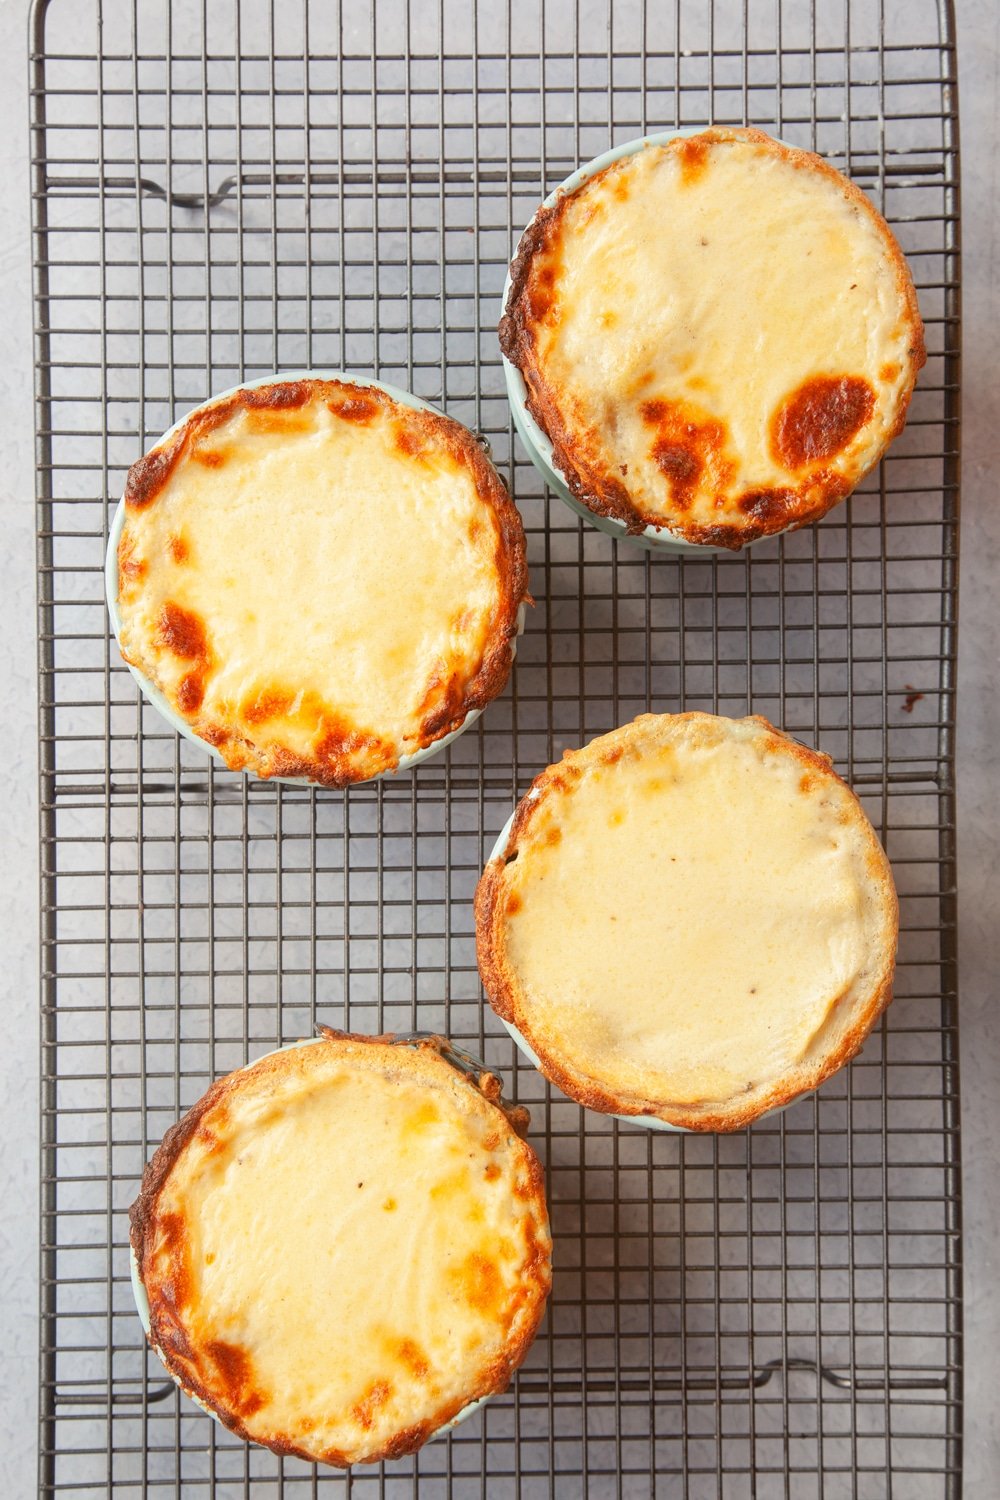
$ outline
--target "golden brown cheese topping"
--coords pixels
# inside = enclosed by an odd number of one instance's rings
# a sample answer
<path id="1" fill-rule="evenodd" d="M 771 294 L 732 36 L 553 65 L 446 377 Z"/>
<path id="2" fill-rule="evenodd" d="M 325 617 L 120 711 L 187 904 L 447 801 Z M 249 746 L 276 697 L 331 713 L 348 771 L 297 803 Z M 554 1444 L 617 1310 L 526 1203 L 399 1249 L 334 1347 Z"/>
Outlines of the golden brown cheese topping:
<path id="1" fill-rule="evenodd" d="M 245 1437 L 280 1451 L 342 1466 L 412 1451 L 473 1400 L 503 1389 L 531 1343 L 550 1285 L 550 1242 L 540 1166 L 502 1108 L 428 1046 L 416 1049 L 332 1033 L 322 1042 L 281 1052 L 219 1082 L 167 1138 L 146 1172 L 142 1194 L 132 1212 L 132 1242 L 150 1306 L 150 1338 L 180 1382 Z"/>
<path id="2" fill-rule="evenodd" d="M 924 350 L 922 327 L 910 274 L 890 229 L 861 191 L 818 157 L 783 146 L 758 131 L 714 128 L 699 135 L 647 147 L 614 163 L 537 215 L 521 240 L 501 332 L 502 351 L 524 373 L 530 412 L 553 443 L 555 462 L 577 497 L 597 513 L 618 517 L 633 532 L 652 524 L 688 541 L 737 548 L 757 537 L 815 520 L 854 488 L 901 429 Z"/>
<path id="3" fill-rule="evenodd" d="M 618 1113 L 649 1114 L 689 1128 L 735 1128 L 817 1084 L 858 1048 L 890 994 L 897 926 L 896 902 L 889 864 L 855 796 L 821 757 L 781 735 L 760 718 L 739 721 L 690 714 L 645 716 L 573 753 L 543 774 L 520 806 L 504 854 L 489 863 L 477 894 L 478 958 L 489 998 L 539 1055 L 544 1073 L 581 1102 Z"/>
<path id="4" fill-rule="evenodd" d="M 242 391 L 191 414 L 178 433 L 133 466 L 126 491 L 126 519 L 119 547 L 120 648 L 124 657 L 159 688 L 172 706 L 232 767 L 341 785 L 382 772 L 460 726 L 470 710 L 481 708 L 506 684 L 526 583 L 523 529 L 504 487 L 470 432 L 440 414 L 405 407 L 377 389 L 309 379 Z"/>

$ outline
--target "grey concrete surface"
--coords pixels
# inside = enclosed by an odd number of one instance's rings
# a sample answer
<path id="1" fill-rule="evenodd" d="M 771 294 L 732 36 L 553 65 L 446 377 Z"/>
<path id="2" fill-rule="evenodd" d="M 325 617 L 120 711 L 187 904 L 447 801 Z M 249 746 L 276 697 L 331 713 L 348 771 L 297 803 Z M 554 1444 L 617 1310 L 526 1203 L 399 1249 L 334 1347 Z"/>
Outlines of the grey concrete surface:
<path id="1" fill-rule="evenodd" d="M 958 768 L 959 803 L 961 1034 L 964 1207 L 967 1428 L 966 1500 L 987 1500 L 1000 1494 L 1000 1409 L 996 1398 L 1000 1361 L 1000 1252 L 1000 1026 L 997 1014 L 997 977 L 1000 972 L 1000 822 L 997 805 L 1000 765 L 998 686 L 1000 679 L 1000 610 L 996 589 L 1000 558 L 1000 511 L 996 490 L 1000 471 L 1000 410 L 995 373 L 995 341 L 1000 322 L 1000 178 L 995 145 L 1000 129 L 1000 9 L 993 0 L 959 0 L 959 34 L 963 195 L 964 333 L 963 466 Z"/>
<path id="2" fill-rule="evenodd" d="M 4 735 L 10 767 L 6 805 L 0 824 L 0 862 L 6 886 L 0 908 L 0 948 L 3 1043 L 0 1055 L 0 1186 L 8 1211 L 0 1216 L 0 1326 L 9 1361 L 0 1425 L 1 1469 L 12 1497 L 35 1494 L 37 1350 L 38 1186 L 38 916 L 36 692 L 33 478 L 32 326 L 29 221 L 25 6 L 18 0 L 0 0 L 0 147 L 5 202 L 0 217 L 0 446 L 0 500 L 3 542 L 0 548 L 0 617 L 4 622 L 1 671 L 7 697 Z"/>
<path id="3" fill-rule="evenodd" d="M 1000 134 L 1000 11 L 995 0 L 959 0 L 959 27 L 964 223 L 965 397 L 959 748 L 963 1134 L 966 1274 L 966 1500 L 994 1500 L 1000 1492 L 1000 1419 L 996 1395 L 1000 1374 L 1000 1023 L 996 1015 L 995 976 L 1000 970 L 1000 838 L 996 808 L 1000 766 L 997 681 L 1000 670 L 1000 611 L 996 602 L 1000 562 L 1000 421 L 994 352 L 1000 320 L 1000 175 L 995 144 Z M 7 797 L 0 824 L 5 893 L 1 905 L 3 1038 L 0 1065 L 0 1296 L 5 1396 L 0 1408 L 0 1468 L 10 1497 L 35 1493 L 37 1201 L 37 915 L 32 368 L 26 75 L 26 0 L 0 0 L 0 151 L 4 200 L 0 221 L 0 408 L 3 544 L 0 553 L 0 620 Z"/>

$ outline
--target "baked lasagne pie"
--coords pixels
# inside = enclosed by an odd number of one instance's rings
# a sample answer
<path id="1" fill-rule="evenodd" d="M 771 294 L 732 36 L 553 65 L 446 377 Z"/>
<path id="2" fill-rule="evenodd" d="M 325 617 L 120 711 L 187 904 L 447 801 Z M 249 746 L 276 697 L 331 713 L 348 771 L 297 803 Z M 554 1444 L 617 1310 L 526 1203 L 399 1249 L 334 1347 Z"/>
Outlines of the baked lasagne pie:
<path id="1" fill-rule="evenodd" d="M 520 239 L 500 333 L 502 351 L 524 376 L 529 412 L 552 443 L 554 464 L 579 502 L 637 533 L 651 526 L 686 542 L 736 549 L 757 538 L 814 521 L 854 490 L 902 428 L 925 348 L 911 274 L 890 228 L 862 191 L 818 156 L 777 142 L 758 130 L 715 127 L 695 135 L 639 147 L 542 208 Z"/>
<path id="2" fill-rule="evenodd" d="M 218 1081 L 167 1135 L 146 1170 L 139 1198 L 131 1210 L 131 1241 L 151 1343 L 179 1384 L 238 1434 L 275 1451 L 341 1467 L 412 1452 L 477 1401 L 504 1389 L 532 1342 L 550 1287 L 550 1238 L 540 1165 L 521 1135 L 527 1116 L 504 1106 L 492 1074 L 471 1078 L 450 1063 L 447 1045 L 433 1040 L 415 1046 L 328 1031 L 320 1041 L 278 1051 Z"/>
<path id="3" fill-rule="evenodd" d="M 534 1053 L 545 1076 L 583 1105 L 614 1114 L 649 1117 L 689 1130 L 732 1130 L 814 1088 L 857 1052 L 891 996 L 898 923 L 896 894 L 888 861 L 859 801 L 827 760 L 755 717 L 738 720 L 693 713 L 643 717 L 594 741 L 543 772 L 519 806 L 508 835 L 487 865 L 476 896 L 480 972 L 492 1006 Z"/>
<path id="4" fill-rule="evenodd" d="M 517 510 L 479 443 L 467 429 L 437 412 L 407 406 L 375 386 L 309 378 L 240 389 L 195 411 L 129 471 L 118 555 L 119 646 L 125 659 L 164 696 L 170 709 L 231 768 L 340 786 L 389 771 L 455 732 L 502 689 L 508 677 L 527 587 L 524 535 Z"/>

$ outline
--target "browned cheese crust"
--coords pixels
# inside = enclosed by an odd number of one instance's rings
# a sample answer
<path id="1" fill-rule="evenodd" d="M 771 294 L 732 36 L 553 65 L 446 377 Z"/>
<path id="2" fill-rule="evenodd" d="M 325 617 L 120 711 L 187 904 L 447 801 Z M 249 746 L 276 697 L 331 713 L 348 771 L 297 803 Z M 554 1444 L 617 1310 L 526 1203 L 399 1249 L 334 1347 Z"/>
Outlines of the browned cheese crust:
<path id="1" fill-rule="evenodd" d="M 478 966 L 486 995 L 496 1014 L 513 1025 L 537 1054 L 543 1076 L 584 1107 L 619 1116 L 650 1116 L 692 1132 L 729 1132 L 743 1129 L 768 1112 L 785 1106 L 801 1095 L 814 1090 L 857 1054 L 892 998 L 899 905 L 888 860 L 852 789 L 834 772 L 830 758 L 783 734 L 759 715 L 745 721 L 764 741 L 765 753 L 791 758 L 801 769 L 803 790 L 821 781 L 841 787 L 853 804 L 852 829 L 864 842 L 866 871 L 885 915 L 875 977 L 863 999 L 854 1006 L 850 1024 L 840 1032 L 836 1047 L 786 1074 L 727 1100 L 692 1105 L 610 1089 L 602 1079 L 579 1069 L 562 1053 L 557 1040 L 537 1027 L 507 952 L 507 919 L 520 908 L 522 898 L 511 890 L 511 871 L 537 840 L 556 844 L 561 836 L 557 819 L 549 820 L 543 835 L 537 829 L 551 804 L 566 795 L 593 766 L 615 766 L 628 751 L 631 731 L 637 739 L 659 717 L 685 726 L 694 744 L 713 716 L 690 713 L 667 716 L 646 715 L 576 751 L 566 750 L 562 761 L 543 770 L 518 805 L 504 850 L 487 864 L 475 894 L 475 922 Z"/>
<path id="2" fill-rule="evenodd" d="M 893 390 L 876 395 L 869 380 L 852 373 L 810 376 L 766 417 L 768 458 L 781 478 L 753 482 L 733 458 L 726 421 L 707 406 L 640 387 L 649 376 L 634 377 L 629 397 L 608 393 L 606 405 L 628 400 L 650 439 L 659 509 L 650 508 L 651 488 L 635 478 L 608 437 L 550 371 L 540 344 L 542 330 L 556 340 L 564 318 L 563 290 L 568 214 L 578 201 L 607 187 L 611 213 L 629 197 L 622 175 L 632 158 L 614 163 L 538 212 L 523 234 L 511 270 L 511 284 L 499 330 L 500 350 L 524 377 L 527 410 L 552 444 L 553 461 L 573 495 L 595 514 L 616 519 L 633 535 L 653 525 L 688 542 L 736 550 L 757 539 L 814 522 L 853 491 L 904 427 L 915 380 L 926 359 L 923 330 L 912 278 L 901 250 L 888 225 L 863 192 L 818 155 L 784 145 L 756 129 L 716 127 L 644 151 L 673 153 L 680 161 L 681 182 L 697 184 L 715 148 L 726 143 L 749 143 L 777 160 L 823 180 L 874 227 L 894 279 L 900 319 L 905 331 L 904 367 L 889 363 L 881 371 Z M 889 418 L 878 440 L 861 451 L 856 446 L 881 401 Z M 670 254 L 670 225 L 664 225 L 663 254 Z M 593 328 L 593 348 L 599 348 L 603 330 Z M 718 520 L 707 520 L 709 496 Z M 691 501 L 704 498 L 699 519 Z"/>
<path id="3" fill-rule="evenodd" d="M 186 1328 L 194 1287 L 189 1252 L 189 1229 L 181 1216 L 161 1210 L 161 1195 L 191 1142 L 214 1137 L 211 1126 L 225 1120 L 227 1105 L 237 1097 L 249 1073 L 280 1075 L 299 1049 L 286 1049 L 216 1081 L 182 1119 L 169 1129 L 146 1168 L 138 1197 L 130 1209 L 130 1242 L 149 1303 L 149 1342 L 183 1390 L 209 1408 L 230 1431 L 277 1454 L 344 1468 L 354 1463 L 372 1463 L 413 1453 L 472 1402 L 504 1391 L 528 1352 L 544 1312 L 551 1285 L 551 1248 L 543 1171 L 533 1150 L 523 1137 L 529 1119 L 527 1110 L 501 1102 L 499 1079 L 485 1071 L 476 1081 L 447 1062 L 451 1049 L 446 1039 L 432 1036 L 414 1044 L 394 1045 L 394 1035 L 369 1036 L 322 1027 L 321 1034 L 331 1047 L 346 1055 L 374 1047 L 392 1048 L 388 1068 L 433 1083 L 435 1071 L 444 1068 L 482 1101 L 475 1109 L 495 1113 L 497 1128 L 486 1142 L 497 1146 L 511 1128 L 517 1138 L 517 1210 L 524 1220 L 527 1255 L 504 1348 L 469 1373 L 466 1389 L 430 1415 L 391 1435 L 381 1446 L 359 1456 L 330 1447 L 321 1451 L 275 1432 L 265 1438 L 247 1425 L 266 1399 L 255 1383 L 253 1361 L 241 1346 L 216 1340 L 194 1345 Z M 368 1396 L 353 1409 L 364 1429 L 378 1410 L 383 1388 L 375 1381 Z M 419 1376 L 425 1371 L 418 1348 L 402 1340 L 401 1355 Z M 164 1248 L 169 1252 L 170 1272 L 163 1274 Z"/>
<path id="4" fill-rule="evenodd" d="M 307 690 L 278 681 L 253 690 L 221 716 L 205 710 L 213 677 L 221 668 L 205 618 L 169 598 L 162 603 L 152 644 L 119 642 L 123 658 L 164 693 L 172 707 L 232 770 L 248 769 L 260 777 L 301 778 L 327 787 L 342 787 L 397 768 L 403 755 L 412 755 L 459 729 L 470 712 L 483 709 L 503 690 L 509 677 L 521 605 L 529 601 L 524 527 L 506 488 L 474 435 L 457 422 L 436 412 L 408 407 L 377 388 L 333 380 L 303 379 L 238 390 L 191 413 L 174 435 L 131 465 L 125 489 L 126 518 L 119 545 L 119 605 L 122 616 L 139 607 L 157 569 L 157 557 L 143 556 L 137 539 L 144 515 L 161 500 L 179 466 L 193 464 L 216 470 L 229 460 L 211 437 L 243 410 L 254 434 L 272 434 L 277 442 L 294 436 L 301 425 L 298 412 L 319 402 L 353 431 L 389 418 L 396 451 L 417 465 L 438 463 L 444 454 L 470 475 L 485 516 L 491 515 L 496 536 L 493 558 L 495 602 L 481 653 L 472 665 L 431 662 L 416 733 L 404 743 L 375 724 L 359 724 L 323 695 L 322 684 Z M 185 538 L 169 537 L 169 563 L 179 568 L 188 564 Z M 157 666 L 162 651 L 174 660 L 169 683 Z M 285 724 L 294 729 L 295 746 L 281 743 Z M 474 536 L 483 519 L 471 523 Z"/>

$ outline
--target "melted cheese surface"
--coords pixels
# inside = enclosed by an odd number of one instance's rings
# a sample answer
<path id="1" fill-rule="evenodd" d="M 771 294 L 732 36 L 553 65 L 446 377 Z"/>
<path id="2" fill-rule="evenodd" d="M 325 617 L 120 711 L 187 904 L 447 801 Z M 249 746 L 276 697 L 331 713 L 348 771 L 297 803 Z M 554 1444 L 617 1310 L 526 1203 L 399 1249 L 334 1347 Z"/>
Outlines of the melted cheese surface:
<path id="1" fill-rule="evenodd" d="M 477 487 L 476 474 L 448 445 L 424 442 L 416 454 L 400 443 L 415 415 L 400 407 L 381 407 L 370 422 L 345 421 L 316 400 L 286 413 L 237 409 L 227 422 L 196 440 L 153 503 L 128 515 L 123 545 L 137 582 L 123 571 L 120 595 L 122 654 L 148 674 L 195 729 L 219 745 L 229 764 L 242 765 L 241 735 L 266 756 L 269 746 L 312 758 L 322 737 L 377 736 L 399 755 L 425 743 L 424 724 L 451 678 L 462 689 L 480 669 L 500 612 L 497 521 Z M 165 608 L 198 622 L 209 659 L 194 672 L 201 697 L 184 702 L 193 658 L 171 649 L 163 628 Z"/>
<path id="2" fill-rule="evenodd" d="M 607 472 L 649 520 L 708 526 L 748 521 L 739 500 L 760 491 L 807 488 L 823 470 L 854 484 L 873 463 L 891 434 L 913 383 L 914 316 L 902 295 L 896 245 L 884 221 L 853 199 L 839 174 L 794 165 L 774 149 L 739 138 L 716 140 L 699 151 L 689 141 L 647 147 L 602 172 L 572 196 L 550 240 L 533 263 L 528 300 L 541 315 L 530 322 L 534 346 L 528 386 L 542 386 L 566 425 L 568 449 L 581 458 L 581 472 Z M 806 424 L 845 418 L 823 381 L 863 381 L 873 396 L 870 416 L 841 445 L 801 465 L 784 462 L 774 443 L 775 414 L 808 382 L 822 382 Z M 539 277 L 554 278 L 547 293 Z"/>
<path id="3" fill-rule="evenodd" d="M 186 1270 L 177 1276 L 177 1252 L 168 1232 L 157 1235 L 142 1275 L 153 1299 L 159 1279 L 189 1286 L 181 1302 L 181 1321 L 213 1403 L 236 1414 L 258 1441 L 285 1440 L 317 1456 L 365 1457 L 418 1422 L 461 1408 L 510 1341 L 534 1325 L 547 1285 L 531 1255 L 539 1246 L 547 1266 L 548 1241 L 543 1202 L 532 1201 L 523 1146 L 498 1108 L 486 1105 L 442 1063 L 436 1087 L 426 1068 L 410 1075 L 387 1047 L 359 1048 L 338 1059 L 323 1044 L 280 1055 L 293 1062 L 239 1076 L 239 1088 L 208 1115 L 172 1170 L 156 1206 L 161 1227 L 179 1214 L 184 1226 Z M 219 1343 L 239 1352 L 217 1361 Z M 238 1391 L 229 1377 L 235 1369 L 243 1380 Z"/>
<path id="4" fill-rule="evenodd" d="M 886 904 L 870 871 L 869 825 L 850 791 L 831 774 L 808 769 L 753 719 L 735 723 L 695 714 L 696 724 L 668 717 L 641 719 L 569 758 L 582 769 L 567 791 L 544 792 L 507 875 L 509 893 L 502 940 L 529 1035 L 584 1075 L 623 1093 L 686 1106 L 725 1101 L 786 1074 L 831 1040 L 883 954 Z M 601 757 L 617 743 L 625 749 L 612 765 Z"/>

